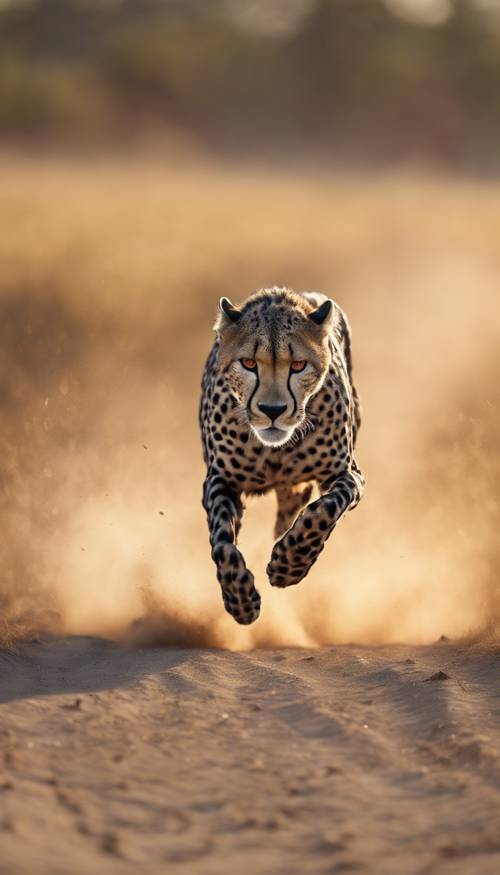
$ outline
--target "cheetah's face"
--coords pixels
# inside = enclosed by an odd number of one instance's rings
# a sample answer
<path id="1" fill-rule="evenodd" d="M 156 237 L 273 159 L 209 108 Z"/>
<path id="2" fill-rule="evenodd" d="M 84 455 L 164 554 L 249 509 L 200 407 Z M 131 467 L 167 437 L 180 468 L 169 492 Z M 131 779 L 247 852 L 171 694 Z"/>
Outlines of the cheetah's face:
<path id="1" fill-rule="evenodd" d="M 307 425 L 307 402 L 321 387 L 331 361 L 328 336 L 332 315 L 332 302 L 328 300 L 317 309 L 310 307 L 309 313 L 289 305 L 269 305 L 262 309 L 236 310 L 226 298 L 221 300 L 222 317 L 217 327 L 220 341 L 219 361 L 228 382 L 252 431 L 262 444 L 278 447 L 288 442 L 296 431 Z"/>

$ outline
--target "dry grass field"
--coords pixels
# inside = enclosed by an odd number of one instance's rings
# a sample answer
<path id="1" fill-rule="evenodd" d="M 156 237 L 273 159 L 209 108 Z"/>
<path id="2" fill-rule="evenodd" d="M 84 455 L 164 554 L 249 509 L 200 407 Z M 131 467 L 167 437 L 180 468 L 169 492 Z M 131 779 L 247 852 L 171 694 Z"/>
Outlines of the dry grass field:
<path id="1" fill-rule="evenodd" d="M 500 616 L 499 547 L 500 185 L 413 173 L 344 176 L 317 172 L 283 173 L 229 166 L 15 158 L 5 153 L 0 160 L 0 402 L 2 410 L 1 678 L 0 761 L 2 872 L 68 872 L 124 871 L 226 873 L 252 861 L 254 873 L 497 873 L 500 854 L 498 656 L 497 629 Z M 240 628 L 222 611 L 200 499 L 203 469 L 197 431 L 198 384 L 219 296 L 239 301 L 256 288 L 274 284 L 325 291 L 345 307 L 352 323 L 355 371 L 365 413 L 357 455 L 367 479 L 367 496 L 335 533 L 310 576 L 292 591 L 271 591 L 264 574 L 272 542 L 273 498 L 254 499 L 245 517 L 241 543 L 263 599 L 261 619 L 252 627 Z M 448 677 L 424 682 L 441 670 Z"/>

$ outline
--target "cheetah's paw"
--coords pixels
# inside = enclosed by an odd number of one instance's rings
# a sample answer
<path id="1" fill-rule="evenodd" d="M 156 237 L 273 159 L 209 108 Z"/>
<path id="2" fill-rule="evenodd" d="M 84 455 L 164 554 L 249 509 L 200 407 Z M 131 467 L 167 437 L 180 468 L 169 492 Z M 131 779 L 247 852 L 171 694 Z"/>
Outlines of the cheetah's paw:
<path id="1" fill-rule="evenodd" d="M 217 574 L 221 588 L 225 609 L 239 624 L 248 625 L 252 623 L 259 617 L 261 600 L 258 592 L 255 587 L 253 574 L 246 567 L 244 558 L 235 545 L 226 545 L 218 550 L 216 556 L 218 561 Z"/>
<path id="2" fill-rule="evenodd" d="M 288 553 L 280 540 L 275 545 L 272 552 L 270 561 L 267 566 L 267 572 L 271 586 L 282 588 L 298 584 L 308 573 L 309 566 L 302 557 Z"/>

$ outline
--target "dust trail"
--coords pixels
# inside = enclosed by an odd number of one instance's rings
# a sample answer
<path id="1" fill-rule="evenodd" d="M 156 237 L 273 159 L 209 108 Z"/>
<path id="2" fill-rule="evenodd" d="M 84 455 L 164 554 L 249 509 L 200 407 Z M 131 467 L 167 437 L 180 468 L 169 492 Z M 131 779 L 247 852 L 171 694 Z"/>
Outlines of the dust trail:
<path id="1" fill-rule="evenodd" d="M 139 646 L 159 643 L 246 649 L 270 646 L 309 646 L 336 641 L 425 641 L 496 628 L 500 617 L 498 525 L 500 414 L 498 392 L 500 329 L 499 262 L 487 233 L 471 238 L 455 217 L 469 212 L 471 198 L 484 224 L 492 208 L 488 194 L 435 180 L 428 188 L 429 205 L 439 204 L 436 215 L 418 203 L 418 185 L 411 180 L 347 186 L 290 180 L 287 185 L 256 176 L 252 183 L 209 173 L 196 185 L 171 177 L 111 176 L 105 195 L 80 168 L 52 171 L 36 167 L 29 179 L 4 196 L 3 215 L 43 217 L 44 248 L 29 221 L 3 237 L 0 309 L 1 371 L 0 400 L 3 416 L 1 506 L 3 525 L 0 636 L 5 643 L 44 631 L 109 635 Z M 310 576 L 294 591 L 274 592 L 263 574 L 271 546 L 273 499 L 251 501 L 243 527 L 242 546 L 263 597 L 263 614 L 256 626 L 243 630 L 223 613 L 199 499 L 203 474 L 196 422 L 198 383 L 218 293 L 244 294 L 284 265 L 290 264 L 287 282 L 300 288 L 314 284 L 336 296 L 353 323 L 356 379 L 363 399 L 364 417 L 358 455 L 368 483 L 366 499 L 339 527 Z M 310 232 L 303 228 L 300 262 L 297 255 L 298 235 L 290 220 L 291 209 L 310 210 L 316 204 L 316 224 Z M 46 195 L 51 186 L 61 198 L 80 193 L 63 225 Z M 252 227 L 259 272 L 242 262 L 251 238 L 247 216 L 260 216 Z M 275 184 L 277 210 L 264 220 L 256 206 Z M 194 232 L 207 248 L 198 264 L 189 261 L 187 239 Z M 333 203 L 345 215 L 345 224 L 332 232 L 327 222 Z M 169 225 L 168 260 L 164 253 L 163 230 L 173 209 L 178 222 Z M 24 244 L 24 261 L 15 260 L 19 235 Z M 188 232 L 194 205 L 199 228 Z M 140 235 L 130 215 L 145 219 Z M 430 221 L 437 239 L 425 239 Z M 234 269 L 239 263 L 240 277 L 234 292 Z M 232 227 L 225 250 L 219 240 Z M 365 216 L 379 216 L 376 228 Z"/>

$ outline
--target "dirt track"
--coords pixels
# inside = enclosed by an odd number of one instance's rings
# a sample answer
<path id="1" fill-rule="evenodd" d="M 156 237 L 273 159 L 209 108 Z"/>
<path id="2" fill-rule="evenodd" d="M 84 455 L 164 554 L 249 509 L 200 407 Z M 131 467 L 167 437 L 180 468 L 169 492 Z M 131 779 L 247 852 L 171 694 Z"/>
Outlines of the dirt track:
<path id="1" fill-rule="evenodd" d="M 178 872 L 218 875 L 251 868 L 252 873 L 326 873 L 333 872 L 495 874 L 500 868 L 500 711 L 498 693 L 499 653 L 444 643 L 422 648 L 349 646 L 316 650 L 260 650 L 247 653 L 186 649 L 127 650 L 102 639 L 77 637 L 36 644 L 1 654 L 1 822 L 1 873 Z"/>

